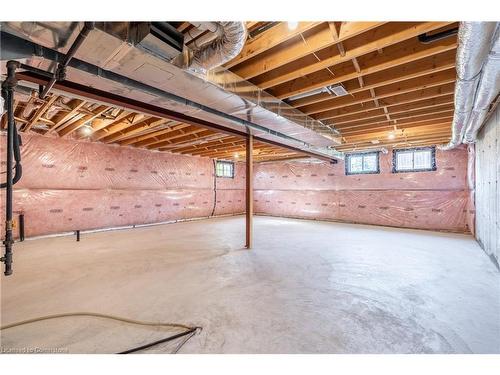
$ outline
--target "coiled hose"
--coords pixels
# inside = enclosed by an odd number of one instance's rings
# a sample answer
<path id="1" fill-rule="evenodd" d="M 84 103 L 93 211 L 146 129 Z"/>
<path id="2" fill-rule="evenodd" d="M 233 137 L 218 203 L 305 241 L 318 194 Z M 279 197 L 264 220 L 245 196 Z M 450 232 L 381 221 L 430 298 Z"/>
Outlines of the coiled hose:
<path id="1" fill-rule="evenodd" d="M 44 316 L 25 320 L 13 323 L 0 327 L 0 331 L 20 326 L 42 321 L 66 317 L 79 316 L 95 317 L 119 321 L 130 324 L 142 325 L 143 326 L 180 328 L 185 329 L 185 331 L 165 338 L 117 353 L 115 354 L 127 354 L 135 352 L 166 342 L 185 336 L 187 336 L 185 340 L 181 344 L 177 346 L 173 353 L 177 353 L 182 346 L 195 334 L 203 328 L 195 326 L 192 327 L 182 324 L 166 322 L 153 322 L 137 320 L 106 314 L 90 312 L 71 312 L 69 313 L 64 313 Z"/>

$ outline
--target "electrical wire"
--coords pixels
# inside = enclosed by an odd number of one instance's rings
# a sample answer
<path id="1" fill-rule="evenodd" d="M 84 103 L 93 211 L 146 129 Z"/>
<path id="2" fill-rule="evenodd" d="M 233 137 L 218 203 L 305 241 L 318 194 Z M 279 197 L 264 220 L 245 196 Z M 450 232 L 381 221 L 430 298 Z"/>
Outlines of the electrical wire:
<path id="1" fill-rule="evenodd" d="M 203 328 L 197 326 L 193 327 L 178 323 L 162 322 L 153 322 L 137 320 L 122 317 L 113 315 L 90 312 L 73 312 L 69 313 L 64 313 L 44 316 L 25 320 L 5 325 L 0 327 L 0 331 L 20 326 L 42 321 L 60 318 L 78 316 L 86 316 L 95 317 L 119 321 L 126 323 L 145 326 L 183 328 L 185 331 L 165 338 L 117 353 L 115 354 L 127 354 L 135 352 L 166 342 L 185 336 L 187 336 L 176 348 L 173 353 L 177 353 L 182 346 L 195 334 Z"/>
<path id="2" fill-rule="evenodd" d="M 186 338 L 188 339 L 183 340 L 180 345 L 176 348 L 173 354 L 177 353 L 177 352 L 187 341 L 190 338 L 196 333 L 197 329 L 198 328 L 194 328 L 178 334 L 177 334 L 149 343 L 117 353 L 115 354 L 128 354 L 136 352 L 141 350 L 146 349 L 159 344 L 174 340 L 175 339 L 191 334 L 191 335 Z"/>

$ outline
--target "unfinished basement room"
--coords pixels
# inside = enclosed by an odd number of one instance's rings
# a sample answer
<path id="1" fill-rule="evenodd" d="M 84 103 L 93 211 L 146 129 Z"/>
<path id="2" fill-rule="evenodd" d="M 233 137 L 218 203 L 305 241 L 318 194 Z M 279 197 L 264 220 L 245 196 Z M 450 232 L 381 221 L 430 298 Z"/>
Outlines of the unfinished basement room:
<path id="1" fill-rule="evenodd" d="M 497 106 L 500 83 L 500 23 L 487 21 L 196 21 L 192 19 L 173 21 L 86 21 L 76 22 L 2 21 L 1 29 L 2 116 L 0 125 L 1 177 L 1 353 L 33 353 L 68 354 L 162 353 L 329 354 L 500 354 L 500 113 Z"/>

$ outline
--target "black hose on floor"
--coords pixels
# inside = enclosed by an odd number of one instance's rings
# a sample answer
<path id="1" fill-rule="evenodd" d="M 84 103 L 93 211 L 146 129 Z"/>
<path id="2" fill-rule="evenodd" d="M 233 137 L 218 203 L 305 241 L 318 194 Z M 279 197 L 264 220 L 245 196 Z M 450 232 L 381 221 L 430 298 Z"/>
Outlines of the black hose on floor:
<path id="1" fill-rule="evenodd" d="M 120 321 L 126 323 L 146 326 L 167 327 L 182 328 L 186 331 L 165 338 L 117 353 L 115 354 L 127 354 L 136 352 L 163 343 L 174 340 L 181 337 L 187 336 L 185 340 L 177 346 L 173 353 L 177 353 L 180 349 L 197 331 L 203 329 L 200 327 L 193 327 L 182 324 L 161 322 L 150 322 L 130 319 L 112 315 L 89 312 L 74 312 L 70 313 L 66 313 L 44 316 L 13 323 L 0 327 L 0 331 L 16 327 L 41 321 L 59 318 L 75 316 L 86 316 L 102 318 Z"/>
<path id="2" fill-rule="evenodd" d="M 197 328 L 193 328 L 193 329 L 162 339 L 146 344 L 130 349 L 121 352 L 115 353 L 118 354 L 128 354 L 136 352 L 145 349 L 149 348 L 153 346 L 173 340 L 190 334 L 194 334 L 197 330 Z M 175 352 L 177 352 L 180 348 L 181 347 L 177 347 Z M 187 340 L 182 343 L 183 346 L 183 344 L 188 341 Z"/>

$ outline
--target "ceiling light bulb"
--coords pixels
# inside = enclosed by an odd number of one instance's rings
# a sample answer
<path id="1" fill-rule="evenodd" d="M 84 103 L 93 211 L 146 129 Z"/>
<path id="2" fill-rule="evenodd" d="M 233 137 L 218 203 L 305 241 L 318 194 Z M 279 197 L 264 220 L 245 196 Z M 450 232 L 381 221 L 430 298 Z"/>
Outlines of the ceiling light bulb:
<path id="1" fill-rule="evenodd" d="M 388 139 L 392 139 L 391 140 L 395 138 L 395 134 L 391 132 L 391 133 L 388 134 Z"/>
<path id="2" fill-rule="evenodd" d="M 87 125 L 87 126 L 82 127 L 82 130 L 81 130 L 83 134 L 87 136 L 91 134 L 92 134 L 93 130 L 92 131 L 92 127 Z"/>
<path id="3" fill-rule="evenodd" d="M 298 26 L 298 22 L 287 22 L 288 28 L 290 30 L 295 30 Z"/>

